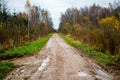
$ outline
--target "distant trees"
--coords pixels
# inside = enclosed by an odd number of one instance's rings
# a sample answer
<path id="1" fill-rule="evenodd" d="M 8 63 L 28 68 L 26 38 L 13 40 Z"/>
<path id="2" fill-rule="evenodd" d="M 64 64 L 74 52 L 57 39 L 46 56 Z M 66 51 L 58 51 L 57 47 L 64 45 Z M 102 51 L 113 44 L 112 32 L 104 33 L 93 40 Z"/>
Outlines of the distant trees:
<path id="1" fill-rule="evenodd" d="M 30 38 L 34 38 L 32 36 L 36 35 L 36 37 L 39 36 L 39 37 L 45 34 L 52 32 L 53 30 L 52 26 L 53 26 L 52 18 L 50 16 L 47 10 L 41 9 L 40 7 L 36 6 L 32 6 L 29 1 L 30 0 L 27 0 L 25 7 L 28 20 L 28 37 Z"/>
<path id="2" fill-rule="evenodd" d="M 113 11 L 114 16 L 116 16 L 117 20 L 118 18 L 120 22 L 120 0 L 116 1 L 118 2 L 115 1 L 115 3 L 113 5 L 114 10 Z"/>
<path id="3" fill-rule="evenodd" d="M 61 21 L 60 25 L 64 24 L 65 22 L 69 22 L 71 24 L 77 23 L 80 24 L 81 22 L 81 25 L 86 25 L 84 24 L 85 22 L 87 27 L 88 25 L 87 24 L 91 25 L 89 24 L 93 25 L 91 24 L 98 25 L 96 24 L 100 21 L 99 20 L 105 17 L 110 15 L 111 13 L 110 9 L 108 8 L 103 8 L 98 5 L 97 7 L 95 4 L 89 8 L 85 7 L 86 8 L 81 8 L 79 11 L 77 8 L 73 9 L 75 8 L 70 9 L 70 8 L 66 10 L 65 14 L 61 14 Z M 62 27 L 61 25 L 60 27 Z"/>
<path id="4" fill-rule="evenodd" d="M 51 32 L 53 32 L 53 28 L 52 27 L 53 25 L 52 20 L 48 12 L 48 11 L 45 10 L 40 8 L 41 7 L 35 6 L 30 5 L 30 3 L 28 0 L 27 2 L 25 6 L 26 6 L 26 12 L 24 12 L 16 13 L 14 9 L 13 15 L 12 13 L 11 15 L 8 10 L 7 5 L 5 1 L 6 0 L 0 0 L 0 51 L 1 53 L 1 48 L 6 49 L 7 49 L 20 45 L 26 44 L 29 41 L 27 40 L 31 41 L 43 36 Z"/>
<path id="5" fill-rule="evenodd" d="M 114 55 L 119 55 L 120 57 L 120 11 L 120 6 L 119 4 L 120 2 L 118 2 L 114 4 L 108 4 L 111 5 L 107 8 L 102 7 L 98 5 L 93 4 L 92 6 L 88 8 L 89 7 L 82 8 L 79 10 L 76 8 L 68 8 L 64 14 L 61 14 L 61 15 L 60 23 L 59 28 L 60 26 L 59 31 L 65 34 L 69 34 L 70 35 L 74 38 L 81 41 L 82 42 L 90 45 L 95 47 L 96 49 L 101 51 L 107 53 Z M 114 5 L 118 5 L 116 6 L 114 8 Z"/>

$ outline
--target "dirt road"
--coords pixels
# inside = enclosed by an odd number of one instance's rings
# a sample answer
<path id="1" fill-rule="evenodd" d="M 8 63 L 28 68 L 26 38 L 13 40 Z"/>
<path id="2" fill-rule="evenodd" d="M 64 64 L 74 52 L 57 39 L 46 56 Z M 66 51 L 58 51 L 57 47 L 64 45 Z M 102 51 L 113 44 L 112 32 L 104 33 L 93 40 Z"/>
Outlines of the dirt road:
<path id="1" fill-rule="evenodd" d="M 4 80 L 113 80 L 111 75 L 109 74 L 105 71 L 98 65 L 92 60 L 82 55 L 83 53 L 78 52 L 78 51 L 67 44 L 65 42 L 61 37 L 56 34 L 54 34 L 49 40 L 44 48 L 37 54 L 30 57 L 25 57 L 18 59 L 13 60 L 12 62 L 16 65 L 17 65 L 17 68 L 12 71 Z"/>

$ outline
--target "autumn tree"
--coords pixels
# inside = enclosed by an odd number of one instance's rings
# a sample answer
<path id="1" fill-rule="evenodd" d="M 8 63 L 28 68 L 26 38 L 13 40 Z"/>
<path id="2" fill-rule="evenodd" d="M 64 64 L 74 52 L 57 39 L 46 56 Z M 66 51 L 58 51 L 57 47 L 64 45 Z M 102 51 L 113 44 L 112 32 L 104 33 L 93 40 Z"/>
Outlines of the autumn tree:
<path id="1" fill-rule="evenodd" d="M 116 4 L 116 7 L 115 7 L 111 4 L 109 4 L 109 7 L 102 7 L 98 5 L 94 4 L 92 6 L 79 9 L 75 8 L 68 8 L 65 13 L 62 13 L 61 16 L 59 28 L 59 31 L 64 34 L 68 34 L 72 36 L 75 39 L 79 40 L 84 43 L 88 44 L 95 47 L 98 50 L 102 51 L 102 52 L 114 55 L 120 55 L 119 53 L 120 53 L 120 35 L 120 28 L 119 11 L 119 2 L 114 4 Z"/>
<path id="2" fill-rule="evenodd" d="M 50 33 L 53 32 L 53 28 L 52 27 L 53 25 L 52 20 L 50 16 L 48 11 L 40 8 L 41 7 L 36 6 L 32 6 L 29 1 L 30 0 L 27 0 L 25 7 L 26 11 L 27 12 L 17 12 L 14 10 L 13 12 L 9 12 L 9 8 L 8 10 L 6 0 L 0 0 L 0 53 L 2 49 L 4 49 L 15 48 L 16 46 L 23 45 L 27 43 L 28 43 L 28 38 L 30 42 L 31 41 L 38 39 L 38 38 Z M 42 13 L 45 13 L 45 15 L 42 15 Z"/>
<path id="3" fill-rule="evenodd" d="M 120 0 L 116 1 L 115 1 L 113 5 L 114 11 L 113 9 L 113 13 L 118 20 L 120 21 Z"/>

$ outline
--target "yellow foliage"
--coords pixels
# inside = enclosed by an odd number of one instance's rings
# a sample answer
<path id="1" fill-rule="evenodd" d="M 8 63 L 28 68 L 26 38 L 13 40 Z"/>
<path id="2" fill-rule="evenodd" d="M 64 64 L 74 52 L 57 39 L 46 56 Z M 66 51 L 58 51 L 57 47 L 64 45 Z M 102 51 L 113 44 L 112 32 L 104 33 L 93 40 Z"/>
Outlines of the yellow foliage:
<path id="1" fill-rule="evenodd" d="M 108 25 L 112 26 L 117 29 L 120 28 L 120 22 L 114 17 L 116 16 L 110 16 L 112 17 L 107 17 L 100 20 L 99 24 L 102 25 Z"/>
<path id="2" fill-rule="evenodd" d="M 74 26 L 75 29 L 78 30 L 80 29 L 80 24 L 75 23 Z"/>
<path id="3" fill-rule="evenodd" d="M 87 16 L 85 16 L 83 17 L 84 21 L 84 22 L 88 23 L 92 23 L 91 22 Z"/>
<path id="4" fill-rule="evenodd" d="M 66 27 L 69 27 L 70 25 L 69 21 L 68 23 L 67 21 L 65 24 Z"/>

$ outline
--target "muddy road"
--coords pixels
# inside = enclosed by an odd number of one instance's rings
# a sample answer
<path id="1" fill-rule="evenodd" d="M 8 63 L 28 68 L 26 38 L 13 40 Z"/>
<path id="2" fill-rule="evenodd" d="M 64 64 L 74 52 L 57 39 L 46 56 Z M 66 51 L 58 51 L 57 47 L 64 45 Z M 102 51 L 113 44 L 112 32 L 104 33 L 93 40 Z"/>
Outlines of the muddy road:
<path id="1" fill-rule="evenodd" d="M 39 53 L 29 57 L 24 57 L 19 59 L 15 59 L 11 61 L 16 65 L 17 65 L 17 68 L 12 71 L 4 80 L 114 80 L 110 74 L 105 71 L 98 65 L 92 60 L 82 55 L 84 54 L 80 52 L 75 49 L 67 44 L 65 42 L 61 37 L 56 34 L 54 34 L 49 40 L 46 45 Z"/>

